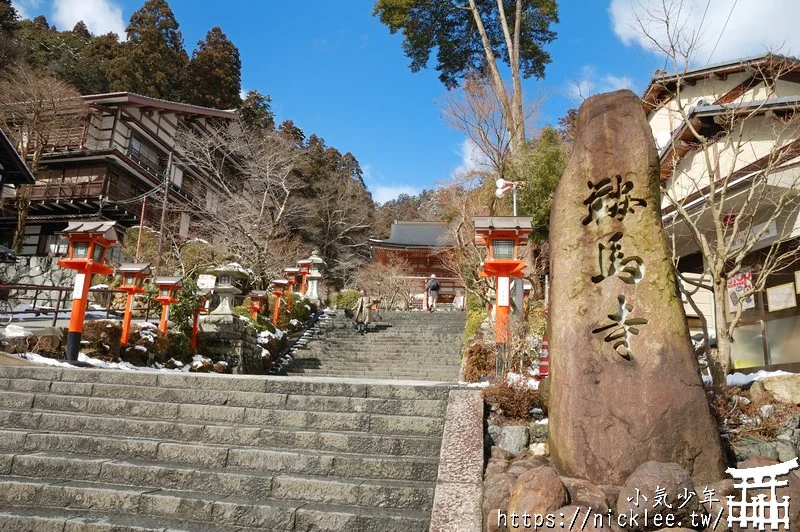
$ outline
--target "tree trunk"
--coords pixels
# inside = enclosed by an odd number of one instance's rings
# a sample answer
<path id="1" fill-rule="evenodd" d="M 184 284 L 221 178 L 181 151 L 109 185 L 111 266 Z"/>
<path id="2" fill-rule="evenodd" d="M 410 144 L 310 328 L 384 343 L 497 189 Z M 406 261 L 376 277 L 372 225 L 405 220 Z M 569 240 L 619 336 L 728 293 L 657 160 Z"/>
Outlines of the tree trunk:
<path id="1" fill-rule="evenodd" d="M 718 387 L 727 385 L 727 376 L 730 370 L 731 362 L 731 349 L 732 339 L 728 327 L 727 304 L 727 281 L 724 279 L 714 281 L 715 322 L 716 338 L 717 345 L 716 349 L 712 350 L 708 359 L 714 386 Z"/>
<path id="2" fill-rule="evenodd" d="M 11 246 L 14 252 L 18 254 L 21 253 L 23 247 L 25 234 L 25 227 L 29 211 L 30 203 L 30 192 L 24 186 L 17 189 L 17 217 L 14 237 Z"/>

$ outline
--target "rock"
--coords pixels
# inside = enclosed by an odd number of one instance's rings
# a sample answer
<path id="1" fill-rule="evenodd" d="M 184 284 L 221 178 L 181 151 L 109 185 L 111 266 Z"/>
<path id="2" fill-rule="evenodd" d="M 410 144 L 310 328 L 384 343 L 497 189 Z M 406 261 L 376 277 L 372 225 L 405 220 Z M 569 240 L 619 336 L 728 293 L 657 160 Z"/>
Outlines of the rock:
<path id="1" fill-rule="evenodd" d="M 490 459 L 486 467 L 485 474 L 487 476 L 491 474 L 501 473 L 505 472 L 509 465 L 509 461 L 502 459 Z"/>
<path id="2" fill-rule="evenodd" d="M 577 531 L 608 530 L 607 525 L 607 516 L 600 515 L 595 509 L 585 505 L 580 505 L 570 504 L 555 511 L 552 516 L 552 524 L 546 522 L 546 518 L 542 526 L 537 527 L 538 530 L 557 530 L 564 531 L 573 530 Z M 574 519 L 574 525 L 571 525 Z"/>
<path id="3" fill-rule="evenodd" d="M 148 365 L 150 360 L 150 356 L 147 350 L 141 346 L 129 345 L 122 350 L 120 356 L 121 360 L 129 363 L 135 366 L 143 367 Z"/>
<path id="4" fill-rule="evenodd" d="M 35 344 L 32 348 L 33 352 L 44 355 L 60 354 L 65 348 L 67 331 L 62 327 L 46 327 L 42 332 L 38 334 Z"/>
<path id="5" fill-rule="evenodd" d="M 516 477 L 530 470 L 531 468 L 524 464 L 520 463 L 515 463 L 510 466 L 506 471 L 506 472 L 515 476 Z"/>
<path id="6" fill-rule="evenodd" d="M 224 361 L 219 361 L 214 363 L 212 368 L 214 373 L 228 374 L 232 373 L 231 369 L 228 363 Z"/>
<path id="7" fill-rule="evenodd" d="M 491 458 L 496 458 L 500 459 L 509 460 L 515 456 L 507 451 L 498 446 L 494 445 L 491 447 L 490 454 Z"/>
<path id="8" fill-rule="evenodd" d="M 616 503 L 616 510 L 618 514 L 643 513 L 646 508 L 652 516 L 660 515 L 664 520 L 669 515 L 674 516 L 674 523 L 689 523 L 691 519 L 691 513 L 700 507 L 698 497 L 692 497 L 683 507 L 678 508 L 687 501 L 678 497 L 688 492 L 696 492 L 691 478 L 686 470 L 678 464 L 672 463 L 663 463 L 651 461 L 641 464 L 627 480 L 621 490 Z M 662 500 L 667 504 L 662 504 L 657 501 L 659 487 L 666 495 Z M 628 530 L 645 530 L 644 524 L 639 522 L 639 526 L 627 526 Z"/>
<path id="9" fill-rule="evenodd" d="M 526 426 L 521 426 L 517 425 L 507 426 L 489 425 L 488 431 L 492 441 L 495 445 L 512 454 L 517 455 L 525 449 L 528 443 L 528 430 Z"/>
<path id="10" fill-rule="evenodd" d="M 604 494 L 606 498 L 610 505 L 614 505 L 618 499 L 622 488 L 621 486 L 603 484 L 597 486 Z"/>
<path id="11" fill-rule="evenodd" d="M 760 417 L 763 419 L 767 419 L 771 416 L 774 411 L 774 405 L 770 404 L 765 404 L 760 407 L 759 408 Z"/>
<path id="12" fill-rule="evenodd" d="M 509 511 L 521 515 L 526 512 L 532 515 L 550 513 L 568 504 L 568 492 L 555 470 L 550 467 L 542 466 L 528 471 L 519 476 L 512 487 L 510 496 Z"/>
<path id="13" fill-rule="evenodd" d="M 608 511 L 609 507 L 608 501 L 605 494 L 602 489 L 585 480 L 565 477 L 561 478 L 569 494 L 571 504 L 576 505 L 584 505 L 591 508 L 596 512 L 604 513 Z"/>
<path id="14" fill-rule="evenodd" d="M 529 443 L 543 443 L 548 441 L 548 430 L 549 424 L 543 423 L 537 423 L 533 422 L 528 425 L 529 439 Z"/>
<path id="15" fill-rule="evenodd" d="M 550 225 L 552 293 L 548 334 L 551 366 L 548 406 L 550 447 L 555 466 L 565 474 L 597 483 L 621 484 L 640 465 L 651 460 L 678 463 L 699 479 L 713 481 L 724 476 L 724 455 L 717 428 L 703 388 L 673 270 L 670 253 L 661 226 L 658 154 L 639 98 L 628 90 L 587 98 L 579 111 L 573 152 L 553 200 Z"/>
<path id="16" fill-rule="evenodd" d="M 775 439 L 772 443 L 777 454 L 777 460 L 784 462 L 800 455 L 800 430 L 788 428 L 785 425 L 778 433 Z"/>
<path id="17" fill-rule="evenodd" d="M 766 391 L 771 393 L 777 401 L 792 404 L 800 404 L 800 374 L 793 374 L 791 375 L 782 375 L 766 378 L 761 381 L 763 386 Z"/>
<path id="18" fill-rule="evenodd" d="M 513 475 L 505 474 L 494 474 L 486 477 L 484 481 L 484 490 L 482 507 L 485 525 L 483 530 L 490 532 L 501 530 L 497 525 L 497 512 L 498 510 L 508 513 L 507 510 L 511 491 L 515 478 Z"/>
<path id="19" fill-rule="evenodd" d="M 541 456 L 530 456 L 523 459 L 515 461 L 513 465 L 522 465 L 529 469 L 533 469 L 539 467 L 545 466 L 549 466 L 549 462 L 545 457 Z"/>
<path id="20" fill-rule="evenodd" d="M 539 384 L 538 390 L 540 403 L 544 413 L 548 412 L 549 395 L 550 385 L 551 380 L 548 374 L 548 377 L 544 378 Z"/>
<path id="21" fill-rule="evenodd" d="M 756 404 L 760 404 L 769 403 L 775 400 L 771 393 L 767 391 L 761 381 L 754 381 L 750 387 L 749 391 L 751 398 Z"/>
<path id="22" fill-rule="evenodd" d="M 779 501 L 788 496 L 790 501 L 796 504 L 789 504 L 788 515 L 789 513 L 789 525 L 788 530 L 797 530 L 800 525 L 800 504 L 795 503 L 800 500 L 800 477 L 794 474 L 779 476 L 777 480 L 784 481 L 788 481 L 788 485 L 776 489 L 776 497 Z M 736 467 L 738 469 L 753 468 L 774 465 L 779 462 L 765 457 L 755 457 L 738 463 Z M 770 489 L 753 490 L 755 489 L 747 489 L 748 498 L 757 497 L 762 494 L 765 496 L 766 500 L 771 500 Z M 741 491 L 735 495 L 735 501 L 741 501 Z"/>
<path id="23" fill-rule="evenodd" d="M 756 437 L 744 436 L 731 443 L 731 447 L 736 457 L 737 461 L 741 461 L 760 456 L 764 456 L 774 460 L 778 460 L 778 453 L 773 443 L 764 440 Z"/>

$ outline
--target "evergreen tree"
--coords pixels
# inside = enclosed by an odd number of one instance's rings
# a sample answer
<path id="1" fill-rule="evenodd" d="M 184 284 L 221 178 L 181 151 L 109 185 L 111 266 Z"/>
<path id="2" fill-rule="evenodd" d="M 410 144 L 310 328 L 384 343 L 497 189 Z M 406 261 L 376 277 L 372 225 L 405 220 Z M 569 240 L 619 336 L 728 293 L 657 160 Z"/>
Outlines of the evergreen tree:
<path id="1" fill-rule="evenodd" d="M 87 27 L 85 23 L 81 20 L 76 23 L 72 30 L 72 34 L 73 33 L 80 37 L 88 40 L 92 38 L 92 36 Z"/>
<path id="2" fill-rule="evenodd" d="M 274 114 L 271 109 L 271 98 L 262 94 L 256 90 L 250 90 L 239 107 L 239 112 L 242 122 L 251 128 L 262 131 L 273 130 L 275 126 L 274 121 Z"/>
<path id="3" fill-rule="evenodd" d="M 12 35 L 17 28 L 19 21 L 18 14 L 17 12 L 11 3 L 11 0 L 0 0 L 0 35 L 7 37 L 8 36 Z"/>
<path id="4" fill-rule="evenodd" d="M 238 49 L 218 27 L 214 27 L 207 33 L 205 41 L 198 41 L 198 47 L 193 53 L 191 61 L 188 66 L 185 87 L 186 91 L 184 99 L 187 103 L 220 109 L 233 109 L 239 107 L 241 103 L 241 63 Z"/>
<path id="5" fill-rule="evenodd" d="M 179 101 L 188 58 L 183 45 L 183 38 L 173 12 L 165 0 L 147 0 L 141 9 L 134 13 L 126 30 L 128 41 L 123 44 L 119 58 L 109 66 L 108 75 L 112 90 L 135 92 L 146 96 Z"/>

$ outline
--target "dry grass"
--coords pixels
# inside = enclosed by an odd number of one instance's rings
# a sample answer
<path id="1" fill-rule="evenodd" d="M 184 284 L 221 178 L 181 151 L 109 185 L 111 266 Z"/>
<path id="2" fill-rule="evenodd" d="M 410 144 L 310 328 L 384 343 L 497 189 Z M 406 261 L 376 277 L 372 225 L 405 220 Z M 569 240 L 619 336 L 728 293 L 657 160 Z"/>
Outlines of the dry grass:
<path id="1" fill-rule="evenodd" d="M 463 352 L 466 359 L 463 378 L 467 382 L 479 382 L 482 377 L 493 376 L 496 370 L 496 356 L 495 349 L 490 345 L 478 342 L 471 345 Z"/>
<path id="2" fill-rule="evenodd" d="M 482 394 L 484 401 L 498 409 L 506 416 L 511 418 L 523 420 L 528 418 L 531 409 L 539 404 L 539 396 L 537 391 L 526 386 L 509 384 L 506 380 L 500 380 L 493 383 L 482 390 Z"/>
<path id="3" fill-rule="evenodd" d="M 729 386 L 717 391 L 711 401 L 712 410 L 723 433 L 733 442 L 742 437 L 748 436 L 760 438 L 766 440 L 773 440 L 784 424 L 792 415 L 800 415 L 800 408 L 796 405 L 761 399 L 760 401 L 753 400 L 748 390 L 742 388 Z M 769 417 L 763 418 L 759 409 L 766 404 L 773 405 L 773 410 Z M 743 416 L 752 419 L 758 418 L 762 421 L 758 423 L 741 420 Z M 736 397 L 747 399 L 744 402 Z"/>

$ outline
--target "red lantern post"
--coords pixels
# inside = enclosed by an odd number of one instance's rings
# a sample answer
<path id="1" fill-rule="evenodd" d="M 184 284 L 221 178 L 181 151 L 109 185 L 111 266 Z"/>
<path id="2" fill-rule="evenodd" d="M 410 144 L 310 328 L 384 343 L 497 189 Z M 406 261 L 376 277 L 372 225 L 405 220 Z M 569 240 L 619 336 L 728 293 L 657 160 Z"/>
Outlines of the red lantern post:
<path id="1" fill-rule="evenodd" d="M 166 334 L 169 309 L 169 305 L 178 302 L 177 297 L 177 292 L 182 285 L 182 279 L 179 277 L 156 277 L 153 282 L 158 288 L 158 296 L 154 299 L 162 304 L 162 310 L 159 329 Z"/>
<path id="2" fill-rule="evenodd" d="M 273 317 L 273 325 L 277 326 L 281 299 L 287 286 L 290 285 L 288 281 L 282 279 L 278 279 L 271 282 L 272 288 L 272 292 L 276 299 L 275 301 Z"/>
<path id="3" fill-rule="evenodd" d="M 110 275 L 115 271 L 104 263 L 108 247 L 117 242 L 118 238 L 114 222 L 75 221 L 70 223 L 63 233 L 69 237 L 69 251 L 68 258 L 62 259 L 57 262 L 58 266 L 68 269 L 77 270 L 72 299 L 72 309 L 67 340 L 66 357 L 68 362 L 77 362 L 83 329 L 91 275 L 96 274 Z"/>
<path id="4" fill-rule="evenodd" d="M 129 332 L 132 315 L 132 310 L 135 294 L 139 294 L 144 292 L 143 284 L 145 279 L 149 277 L 151 273 L 150 265 L 146 263 L 122 263 L 116 272 L 122 276 L 122 283 L 119 288 L 127 293 L 122 327 L 121 340 L 121 345 L 124 346 L 128 343 Z"/>
<path id="5" fill-rule="evenodd" d="M 306 296 L 307 284 L 307 277 L 310 272 L 312 264 L 312 259 L 303 259 L 298 261 L 299 268 L 301 277 L 301 294 Z"/>
<path id="6" fill-rule="evenodd" d="M 482 276 L 495 278 L 496 301 L 495 312 L 495 340 L 499 347 L 504 349 L 508 340 L 510 305 L 510 278 L 522 278 L 526 265 L 525 261 L 519 259 L 519 247 L 526 242 L 532 231 L 531 225 L 532 217 L 473 217 L 476 244 L 485 246 L 488 250 L 488 258 L 483 262 Z"/>
<path id="7" fill-rule="evenodd" d="M 284 269 L 284 273 L 288 283 L 287 308 L 290 310 L 292 306 L 292 298 L 291 296 L 294 291 L 294 287 L 297 283 L 297 278 L 300 272 L 300 268 L 296 267 L 288 267 Z"/>
<path id="8" fill-rule="evenodd" d="M 250 304 L 248 308 L 251 312 L 253 321 L 257 321 L 258 313 L 262 311 L 265 307 L 265 303 L 267 302 L 267 291 L 251 291 L 249 295 L 250 300 Z"/>

